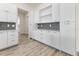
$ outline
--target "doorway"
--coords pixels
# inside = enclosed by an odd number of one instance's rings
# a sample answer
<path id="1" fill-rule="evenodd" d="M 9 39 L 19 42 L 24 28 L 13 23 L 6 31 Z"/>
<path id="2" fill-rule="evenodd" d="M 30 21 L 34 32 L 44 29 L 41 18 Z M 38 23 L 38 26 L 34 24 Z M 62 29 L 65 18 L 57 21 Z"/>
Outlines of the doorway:
<path id="1" fill-rule="evenodd" d="M 28 11 L 26 11 L 22 9 L 19 9 L 18 7 L 18 26 L 19 30 L 18 28 L 19 32 L 19 40 L 21 44 L 21 41 L 25 40 L 23 39 L 24 37 L 28 38 L 29 34 L 28 36 Z"/>

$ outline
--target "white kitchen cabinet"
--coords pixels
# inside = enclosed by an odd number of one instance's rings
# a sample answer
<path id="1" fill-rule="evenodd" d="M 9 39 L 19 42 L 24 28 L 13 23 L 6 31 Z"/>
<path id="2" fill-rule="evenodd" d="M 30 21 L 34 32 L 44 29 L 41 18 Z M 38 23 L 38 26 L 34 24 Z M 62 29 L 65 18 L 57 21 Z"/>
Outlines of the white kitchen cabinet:
<path id="1" fill-rule="evenodd" d="M 38 35 L 37 31 L 33 31 L 33 36 L 32 34 L 31 38 L 38 40 Z"/>
<path id="2" fill-rule="evenodd" d="M 55 49 L 60 49 L 60 33 L 56 31 L 54 31 L 49 35 L 50 43 L 51 46 L 57 48 Z"/>
<path id="3" fill-rule="evenodd" d="M 61 32 L 61 50 L 63 50 L 63 51 L 68 53 L 71 54 L 75 55 L 75 48 L 76 50 L 75 45 L 76 47 L 75 42 L 75 38 L 76 40 L 75 35 L 75 23 L 71 22 L 71 24 L 67 24 L 65 23 L 64 25 L 64 22 L 61 22 L 61 30 L 60 28 Z"/>
<path id="4" fill-rule="evenodd" d="M 17 18 L 13 19 L 14 18 L 10 18 L 6 21 L 9 22 L 16 22 Z"/>
<path id="5" fill-rule="evenodd" d="M 7 32 L 5 31 L 0 31 L 0 50 L 6 48 L 7 46 Z"/>
<path id="6" fill-rule="evenodd" d="M 39 23 L 41 21 L 39 15 L 39 8 L 36 8 L 34 11 L 34 23 Z"/>
<path id="7" fill-rule="evenodd" d="M 7 20 L 8 22 L 16 22 L 17 19 L 17 13 L 16 10 L 14 10 L 15 12 L 8 12 L 7 17 L 8 20 Z M 16 12 L 16 13 L 15 12 Z"/>
<path id="8" fill-rule="evenodd" d="M 34 33 L 33 38 L 37 40 L 42 42 L 43 40 L 42 36 L 40 35 L 43 35 L 41 31 L 42 30 L 36 30 L 38 31 L 34 31 Z"/>
<path id="9" fill-rule="evenodd" d="M 61 33 L 54 31 L 52 31 L 48 30 L 50 31 L 44 30 L 37 30 L 36 32 L 35 30 L 32 38 L 46 44 L 55 48 L 60 49 L 60 45 L 59 47 L 60 43 L 60 35 L 59 34 Z"/>
<path id="10" fill-rule="evenodd" d="M 0 21 L 6 22 L 7 20 L 7 11 L 5 7 L 6 7 L 6 4 L 0 4 Z"/>
<path id="11" fill-rule="evenodd" d="M 0 21 L 9 22 L 16 22 L 17 16 L 17 7 L 13 4 L 0 4 Z"/>
<path id="12" fill-rule="evenodd" d="M 61 3 L 60 6 L 60 18 L 64 20 L 67 19 L 71 19 L 69 20 L 75 21 L 75 18 L 74 20 L 75 16 L 75 4 L 73 2 L 72 4 L 68 3 L 64 4 L 65 3 Z"/>
<path id="13" fill-rule="evenodd" d="M 42 38 L 45 44 L 49 44 L 48 45 L 58 49 L 60 49 L 59 46 L 60 48 L 59 44 L 60 46 L 59 42 L 60 44 L 59 40 L 60 42 L 59 38 L 60 40 L 59 32 L 53 31 L 47 30 L 49 31 L 45 31 L 43 35 L 43 38 Z"/>
<path id="14" fill-rule="evenodd" d="M 59 21 L 60 15 L 60 4 L 59 4 L 53 3 L 55 4 L 45 4 L 39 5 L 42 7 L 39 7 L 38 13 L 39 11 L 38 15 L 39 14 L 38 18 L 39 16 L 39 21 L 42 22 L 55 22 Z"/>
<path id="15" fill-rule="evenodd" d="M 7 19 L 8 17 L 8 22 L 16 22 L 17 16 L 17 7 L 13 4 L 7 4 L 7 7 L 5 7 L 9 9 L 6 10 L 8 10 L 8 14 Z M 9 7 L 10 8 L 8 8 L 8 7 Z"/>
<path id="16" fill-rule="evenodd" d="M 11 30 L 6 30 L 8 29 L 4 30 L 0 30 L 0 50 L 11 46 L 19 44 L 18 43 L 18 33 L 17 29 L 18 29 L 16 24 L 16 29 L 14 30 L 15 29 Z M 0 22 L 15 22 L 17 25 L 17 9 L 16 5 L 12 4 L 0 4 Z M 7 26 L 1 25 L 1 28 L 3 28 Z"/>
<path id="17" fill-rule="evenodd" d="M 76 49 L 78 53 L 79 48 L 78 47 L 79 43 L 78 45 L 78 40 L 79 42 L 78 38 L 79 37 L 77 31 L 78 32 L 79 32 L 78 29 L 77 27 L 76 29 L 76 26 L 79 27 L 78 24 L 79 17 L 78 16 L 78 10 L 76 8 L 76 6 L 73 2 L 72 4 L 68 3 L 65 4 L 63 3 L 59 4 L 48 4 L 50 5 L 46 4 L 48 5 L 44 4 L 41 4 L 39 8 L 38 7 L 39 11 L 41 9 L 46 10 L 43 8 L 47 8 L 45 7 L 52 5 L 52 17 L 53 18 L 49 19 L 46 17 L 45 19 L 45 17 L 40 20 L 39 16 L 36 16 L 37 14 L 41 15 L 38 13 L 35 15 L 35 19 L 37 19 L 35 21 L 38 19 L 38 20 L 37 24 L 38 23 L 44 22 L 43 23 L 47 22 L 45 23 L 50 22 L 59 22 L 60 24 L 60 31 L 56 31 L 56 32 L 52 30 L 48 30 L 42 29 L 44 30 L 40 29 L 39 29 L 35 30 L 38 32 L 36 34 L 35 32 L 36 36 L 35 34 L 36 38 L 36 40 L 37 40 L 46 44 L 50 46 L 55 47 L 55 48 L 65 52 L 72 55 L 76 55 Z M 43 17 L 45 14 L 51 13 L 46 11 L 43 13 L 42 14 Z M 79 7 L 78 5 L 77 8 Z M 37 11 L 39 12 L 38 9 Z M 37 31 L 39 30 L 40 32 Z M 76 9 L 77 11 L 75 11 Z M 76 24 L 77 22 L 77 26 Z M 77 35 L 78 37 L 76 37 Z M 75 45 L 77 44 L 77 46 Z M 76 42 L 77 40 L 77 43 Z"/>
<path id="18" fill-rule="evenodd" d="M 7 15 L 5 11 L 0 11 L 0 21 L 7 21 L 7 16 L 5 15 Z"/>
<path id="19" fill-rule="evenodd" d="M 74 44 L 76 44 L 75 40 L 76 42 L 75 33 L 75 5 L 73 4 L 61 4 L 60 7 L 60 32 L 61 38 L 60 39 L 61 43 L 60 41 L 61 45 L 61 50 L 72 55 L 75 55 L 76 51 L 76 45 Z"/>
<path id="20" fill-rule="evenodd" d="M 39 18 L 40 22 L 50 22 L 52 18 L 52 4 L 46 4 L 48 5 L 43 5 L 42 9 L 40 6 L 38 13 L 39 11 Z"/>
<path id="21" fill-rule="evenodd" d="M 16 30 L 8 30 L 8 45 L 9 47 L 14 45 L 18 44 L 18 34 Z"/>
<path id="22" fill-rule="evenodd" d="M 54 22 L 59 22 L 60 20 L 60 4 L 58 3 L 59 4 L 55 3 L 53 4 L 52 5 L 52 17 L 51 21 Z"/>

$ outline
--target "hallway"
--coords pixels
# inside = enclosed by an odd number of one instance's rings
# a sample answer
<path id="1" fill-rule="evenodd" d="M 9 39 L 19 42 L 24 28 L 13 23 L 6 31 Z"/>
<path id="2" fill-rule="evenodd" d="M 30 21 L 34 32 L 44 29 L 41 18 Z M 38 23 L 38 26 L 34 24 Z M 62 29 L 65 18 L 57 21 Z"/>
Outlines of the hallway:
<path id="1" fill-rule="evenodd" d="M 21 35 L 19 40 L 20 40 L 19 44 L 18 45 L 11 48 L 10 48 L 0 51 L 0 56 L 66 56 L 68 54 L 65 54 L 61 52 L 61 53 L 57 50 L 46 45 L 32 39 L 29 40 L 26 35 Z"/>

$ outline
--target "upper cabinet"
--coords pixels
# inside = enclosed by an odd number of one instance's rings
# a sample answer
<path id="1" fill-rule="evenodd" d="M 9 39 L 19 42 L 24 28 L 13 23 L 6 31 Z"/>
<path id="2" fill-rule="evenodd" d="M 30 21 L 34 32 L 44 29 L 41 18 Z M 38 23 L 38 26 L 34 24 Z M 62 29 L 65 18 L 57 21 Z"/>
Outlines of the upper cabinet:
<path id="1" fill-rule="evenodd" d="M 41 23 L 44 22 L 58 22 L 59 21 L 59 17 L 60 13 L 59 15 L 60 8 L 59 10 L 59 4 L 53 3 L 55 4 L 42 4 L 38 6 L 40 7 L 36 9 L 35 14 L 37 16 L 35 21 Z M 36 20 L 37 20 L 38 21 L 36 21 Z"/>
<path id="2" fill-rule="evenodd" d="M 60 4 L 56 3 L 52 4 L 52 19 L 53 17 L 52 21 L 55 22 L 59 22 L 60 20 Z"/>
<path id="3" fill-rule="evenodd" d="M 17 9 L 16 5 L 12 4 L 7 4 L 6 8 L 8 8 L 7 11 L 8 15 L 7 13 L 8 22 L 16 22 L 17 16 Z"/>
<path id="4" fill-rule="evenodd" d="M 65 20 L 69 19 L 67 20 L 71 19 L 69 20 L 75 20 L 75 7 L 74 3 L 70 4 L 71 3 L 65 3 L 67 4 L 62 3 L 61 5 L 60 3 L 60 15 L 61 19 Z"/>
<path id="5" fill-rule="evenodd" d="M 6 14 L 7 16 L 6 4 L 0 4 L 0 21 L 7 21 L 7 17 Z"/>
<path id="6" fill-rule="evenodd" d="M 48 21 L 46 22 L 51 21 L 52 17 L 52 5 L 50 5 L 44 8 L 40 9 L 39 13 L 39 17 L 40 21 L 44 22 Z"/>
<path id="7" fill-rule="evenodd" d="M 0 4 L 0 21 L 11 22 L 16 22 L 17 16 L 17 9 L 16 5 L 12 4 Z"/>

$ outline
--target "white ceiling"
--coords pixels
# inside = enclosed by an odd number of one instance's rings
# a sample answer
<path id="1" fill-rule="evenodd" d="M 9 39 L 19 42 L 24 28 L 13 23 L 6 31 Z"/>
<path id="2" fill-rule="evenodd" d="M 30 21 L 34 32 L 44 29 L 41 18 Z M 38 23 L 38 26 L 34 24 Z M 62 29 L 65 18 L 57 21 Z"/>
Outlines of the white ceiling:
<path id="1" fill-rule="evenodd" d="M 41 4 L 42 3 L 25 3 L 25 4 L 30 6 L 31 7 L 35 7 Z"/>

